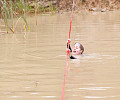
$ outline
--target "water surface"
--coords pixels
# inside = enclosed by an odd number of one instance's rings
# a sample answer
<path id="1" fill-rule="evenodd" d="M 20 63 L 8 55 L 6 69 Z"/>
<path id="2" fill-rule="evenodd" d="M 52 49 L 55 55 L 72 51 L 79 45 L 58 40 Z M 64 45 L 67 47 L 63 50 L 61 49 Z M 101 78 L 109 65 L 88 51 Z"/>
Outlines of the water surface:
<path id="1" fill-rule="evenodd" d="M 25 32 L 23 26 L 22 20 L 18 24 L 16 28 L 16 32 L 14 35 L 10 34 L 4 34 L 5 29 L 2 26 L 0 34 L 0 88 L 0 100 L 28 100 L 26 99 L 33 100 L 60 100 L 61 98 L 63 82 L 65 65 L 66 57 L 66 42 L 68 38 L 69 27 L 70 19 L 70 13 L 64 13 L 66 14 L 46 15 L 37 15 L 38 26 L 35 25 L 35 17 L 31 16 L 27 18 L 30 26 L 31 30 L 30 32 Z M 84 56 L 79 59 L 75 60 L 68 60 L 68 65 L 69 67 L 67 71 L 65 89 L 64 100 L 119 100 L 120 98 L 120 78 L 119 80 L 120 75 L 119 70 L 120 72 L 120 45 L 120 14 L 119 11 L 109 12 L 84 13 L 74 14 L 73 19 L 72 29 L 71 36 L 71 45 L 72 47 L 76 41 L 82 43 L 85 49 Z"/>

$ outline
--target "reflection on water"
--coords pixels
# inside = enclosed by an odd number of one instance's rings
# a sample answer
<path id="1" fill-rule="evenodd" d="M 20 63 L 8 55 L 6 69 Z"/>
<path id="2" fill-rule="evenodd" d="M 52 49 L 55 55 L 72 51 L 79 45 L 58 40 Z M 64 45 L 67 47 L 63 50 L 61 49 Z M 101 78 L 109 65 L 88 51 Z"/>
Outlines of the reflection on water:
<path id="1" fill-rule="evenodd" d="M 31 32 L 25 32 L 21 26 L 22 20 L 19 26 L 17 26 L 16 33 L 15 35 L 9 34 L 1 34 L 0 37 L 0 88 L 0 100 L 14 100 L 12 99 L 21 100 L 27 100 L 25 99 L 34 100 L 32 99 L 39 100 L 57 100 L 61 99 L 62 88 L 64 73 L 66 54 L 65 55 L 66 45 L 66 41 L 68 37 L 69 24 L 70 20 L 70 14 L 60 14 L 52 16 L 44 15 L 45 16 L 38 15 L 38 24 L 39 25 L 35 26 L 35 20 L 34 16 L 28 18 L 28 22 L 31 28 Z M 119 72 L 120 68 L 120 53 L 119 55 L 120 49 L 120 33 L 119 35 L 120 29 L 120 15 L 119 10 L 115 12 L 95 13 L 86 13 L 74 14 L 73 21 L 71 37 L 72 39 L 71 46 L 76 42 L 81 42 L 85 48 L 84 56 L 79 57 L 79 59 L 73 60 L 68 59 L 68 63 L 69 68 L 67 72 L 66 81 L 65 87 L 64 100 L 109 100 L 120 100 L 120 78 L 119 80 L 120 74 Z"/>

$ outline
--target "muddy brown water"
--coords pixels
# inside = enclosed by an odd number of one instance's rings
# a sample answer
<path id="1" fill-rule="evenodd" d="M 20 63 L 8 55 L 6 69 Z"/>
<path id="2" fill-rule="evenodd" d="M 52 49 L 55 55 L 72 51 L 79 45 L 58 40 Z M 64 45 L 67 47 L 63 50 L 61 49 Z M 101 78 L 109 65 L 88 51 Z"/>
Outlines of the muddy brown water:
<path id="1" fill-rule="evenodd" d="M 14 35 L 10 34 L 0 34 L 0 100 L 61 100 L 62 89 L 63 85 L 64 73 L 66 57 L 66 42 L 68 38 L 69 26 L 70 20 L 70 16 L 69 12 L 64 14 L 48 15 L 37 15 L 38 26 L 35 25 L 35 17 L 33 16 L 27 18 L 31 29 L 30 33 L 23 30 L 23 24 L 22 20 L 18 24 L 16 28 L 16 32 Z M 71 46 L 73 46 L 75 42 L 79 42 L 83 44 L 85 51 L 83 56 L 76 60 L 68 60 L 68 64 L 69 68 L 67 70 L 65 89 L 64 96 L 64 100 L 120 100 L 120 11 L 115 11 L 111 12 L 106 12 L 84 13 L 74 14 L 73 19 L 72 29 L 71 36 Z"/>

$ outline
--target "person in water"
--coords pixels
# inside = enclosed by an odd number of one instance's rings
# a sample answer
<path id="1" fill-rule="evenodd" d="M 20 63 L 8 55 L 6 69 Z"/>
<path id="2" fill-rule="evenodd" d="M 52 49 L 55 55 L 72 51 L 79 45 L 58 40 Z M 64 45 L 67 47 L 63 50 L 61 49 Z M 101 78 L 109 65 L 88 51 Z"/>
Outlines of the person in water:
<path id="1" fill-rule="evenodd" d="M 67 51 L 69 54 L 70 59 L 78 59 L 72 55 L 82 55 L 84 51 L 84 48 L 83 45 L 79 43 L 75 43 L 73 49 L 72 50 L 70 44 L 71 41 L 69 38 L 67 42 L 67 48 L 68 48 L 68 42 L 69 42 L 69 49 L 67 49 Z M 69 52 L 68 51 L 69 51 Z"/>

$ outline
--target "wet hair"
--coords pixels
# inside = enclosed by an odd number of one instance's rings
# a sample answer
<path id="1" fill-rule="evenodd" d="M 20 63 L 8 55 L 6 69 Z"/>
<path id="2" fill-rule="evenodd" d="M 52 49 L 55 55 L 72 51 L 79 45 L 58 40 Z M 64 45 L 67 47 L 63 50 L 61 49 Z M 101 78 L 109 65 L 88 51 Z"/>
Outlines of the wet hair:
<path id="1" fill-rule="evenodd" d="M 76 45 L 80 47 L 82 51 L 81 54 L 84 52 L 84 48 L 82 44 L 78 43 L 73 44 Z"/>

